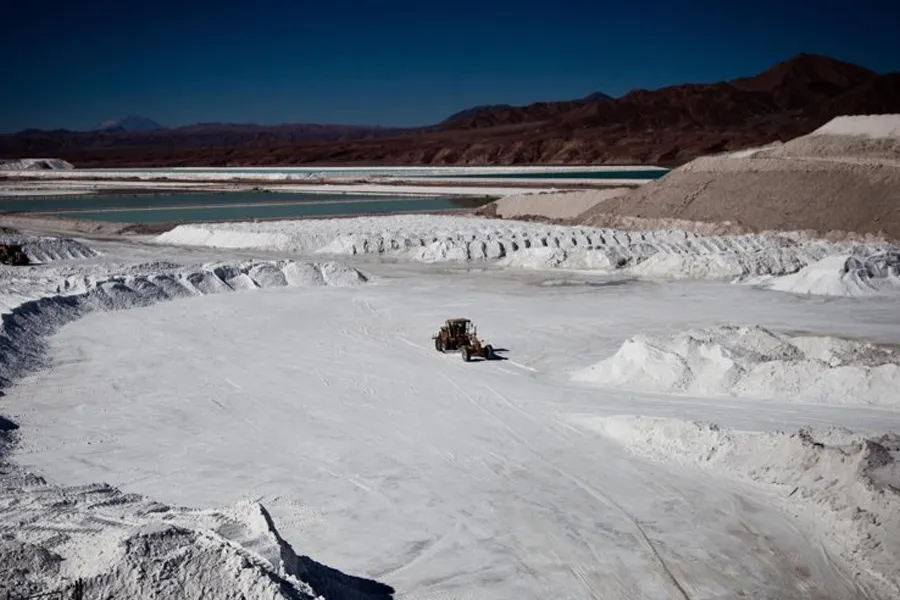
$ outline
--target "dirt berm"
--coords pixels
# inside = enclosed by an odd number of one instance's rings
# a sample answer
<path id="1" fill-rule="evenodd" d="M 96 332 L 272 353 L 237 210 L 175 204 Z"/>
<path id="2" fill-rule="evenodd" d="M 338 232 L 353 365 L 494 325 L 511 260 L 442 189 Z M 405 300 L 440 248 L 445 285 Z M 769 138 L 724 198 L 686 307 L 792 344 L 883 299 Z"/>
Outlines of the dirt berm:
<path id="1" fill-rule="evenodd" d="M 886 165 L 851 164 L 774 158 L 744 159 L 711 157 L 700 159 L 671 172 L 664 177 L 623 196 L 610 199 L 575 218 L 580 224 L 602 226 L 612 217 L 632 217 L 710 222 L 730 222 L 746 230 L 812 230 L 822 234 L 832 231 L 877 234 L 900 240 L 900 168 Z"/>
<path id="2" fill-rule="evenodd" d="M 847 232 L 878 235 L 900 240 L 900 144 L 894 138 L 893 131 L 882 137 L 875 135 L 832 135 L 826 127 L 810 135 L 764 149 L 699 158 L 670 172 L 666 176 L 619 197 L 611 198 L 589 209 L 574 219 L 577 223 L 599 227 L 623 218 L 668 219 L 714 223 L 727 222 L 743 230 L 812 230 L 818 233 Z M 900 121 L 900 115 L 879 115 L 877 124 L 883 127 Z M 868 117 L 845 117 L 834 120 L 830 126 L 848 123 L 860 127 L 856 119 Z"/>

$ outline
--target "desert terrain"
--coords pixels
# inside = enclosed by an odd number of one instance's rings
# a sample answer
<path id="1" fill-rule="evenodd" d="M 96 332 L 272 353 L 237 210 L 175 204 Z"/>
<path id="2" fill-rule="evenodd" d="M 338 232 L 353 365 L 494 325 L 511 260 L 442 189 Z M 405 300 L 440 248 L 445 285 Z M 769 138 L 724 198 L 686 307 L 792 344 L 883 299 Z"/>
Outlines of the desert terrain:
<path id="1" fill-rule="evenodd" d="M 862 115 L 833 119 L 809 135 L 774 145 L 698 158 L 654 181 L 602 189 L 513 189 L 477 214 L 404 215 L 183 224 L 152 232 L 56 219 L 3 217 L 0 242 L 21 248 L 31 265 L 0 265 L 0 530 L 0 589 L 16 595 L 69 590 L 79 580 L 90 597 L 206 597 L 436 600 L 446 598 L 733 598 L 890 600 L 900 595 L 900 309 L 896 115 Z M 436 350 L 432 335 L 450 317 L 469 317 L 498 355 L 491 361 Z"/>
<path id="2" fill-rule="evenodd" d="M 339 165 L 524 165 L 653 164 L 674 167 L 700 156 L 784 141 L 809 133 L 839 115 L 900 112 L 900 73 L 879 73 L 825 56 L 800 53 L 757 74 L 714 83 L 687 83 L 653 90 L 635 89 L 616 99 L 600 93 L 573 100 L 539 102 L 525 106 L 495 105 L 467 108 L 438 123 L 402 129 L 365 126 L 299 124 L 275 126 L 217 123 L 149 131 L 108 130 L 85 132 L 28 130 L 0 136 L 0 158 L 51 156 L 62 158 L 82 168 L 212 166 Z"/>

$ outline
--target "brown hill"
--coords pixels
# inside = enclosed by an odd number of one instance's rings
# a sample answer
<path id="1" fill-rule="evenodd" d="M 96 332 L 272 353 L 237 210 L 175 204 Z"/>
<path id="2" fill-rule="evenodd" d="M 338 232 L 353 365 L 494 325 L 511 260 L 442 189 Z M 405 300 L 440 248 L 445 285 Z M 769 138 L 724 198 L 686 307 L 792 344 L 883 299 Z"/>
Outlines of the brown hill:
<path id="1" fill-rule="evenodd" d="M 900 114 L 839 117 L 820 130 L 787 142 L 748 152 L 701 157 L 668 173 L 662 178 L 595 205 L 576 218 L 575 222 L 594 226 L 626 222 L 655 224 L 678 221 L 720 226 L 727 222 L 730 227 L 753 231 L 774 230 L 812 230 L 819 234 L 848 232 L 900 239 Z"/>
<path id="2" fill-rule="evenodd" d="M 734 79 L 731 84 L 738 88 L 775 95 L 776 104 L 782 109 L 801 108 L 809 104 L 812 99 L 830 96 L 863 84 L 876 77 L 876 73 L 864 68 L 825 57 L 808 54 L 799 54 L 791 59 L 777 64 L 757 76 Z"/>
<path id="3" fill-rule="evenodd" d="M 586 101 L 538 103 L 523 107 L 485 107 L 477 113 L 477 123 L 471 118 L 449 119 L 444 128 L 465 129 L 484 126 L 487 122 L 497 125 L 529 123 L 559 122 L 586 128 L 619 124 L 631 131 L 650 128 L 690 126 L 703 127 L 745 126 L 749 119 L 767 117 L 790 111 L 811 111 L 820 103 L 833 99 L 861 87 L 872 86 L 879 78 L 878 74 L 855 65 L 816 55 L 800 54 L 792 59 L 782 62 L 755 76 L 710 84 L 689 84 L 665 87 L 657 90 L 634 90 L 617 100 L 609 97 Z"/>
<path id="4" fill-rule="evenodd" d="M 244 147 L 265 147 L 316 141 L 331 141 L 336 142 L 398 135 L 402 129 L 371 126 L 355 126 L 320 124 L 289 124 L 270 126 L 261 126 L 252 124 L 201 123 L 177 128 L 142 131 L 125 131 L 120 129 L 87 131 L 51 130 L 28 130 L 0 137 L 0 156 L 15 156 L 52 155 L 68 152 L 121 151 L 163 149 L 167 150 L 194 151 L 198 149 L 217 150 Z"/>
<path id="5" fill-rule="evenodd" d="M 805 134 L 841 114 L 900 112 L 900 74 L 879 75 L 861 67 L 822 56 L 801 54 L 754 76 L 709 84 L 687 84 L 652 90 L 635 90 L 615 100 L 599 93 L 580 100 L 538 103 L 518 107 L 506 105 L 483 106 L 463 111 L 434 126 L 406 130 L 312 125 L 258 126 L 203 126 L 158 132 L 120 133 L 24 132 L 0 138 L 0 156 L 55 155 L 81 166 L 237 166 L 307 164 L 464 165 L 650 163 L 675 166 L 703 154 L 786 140 Z"/>

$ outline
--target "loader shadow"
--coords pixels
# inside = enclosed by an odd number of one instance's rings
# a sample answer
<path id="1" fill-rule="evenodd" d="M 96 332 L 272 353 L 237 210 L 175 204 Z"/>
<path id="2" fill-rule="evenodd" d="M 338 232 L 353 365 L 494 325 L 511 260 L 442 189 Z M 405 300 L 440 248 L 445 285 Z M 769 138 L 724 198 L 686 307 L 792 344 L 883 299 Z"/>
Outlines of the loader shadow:
<path id="1" fill-rule="evenodd" d="M 493 358 L 489 359 L 485 358 L 486 357 L 473 356 L 471 360 L 473 362 L 489 362 L 504 361 L 509 360 L 504 354 L 510 351 L 505 348 L 493 348 L 493 354 L 494 352 Z"/>

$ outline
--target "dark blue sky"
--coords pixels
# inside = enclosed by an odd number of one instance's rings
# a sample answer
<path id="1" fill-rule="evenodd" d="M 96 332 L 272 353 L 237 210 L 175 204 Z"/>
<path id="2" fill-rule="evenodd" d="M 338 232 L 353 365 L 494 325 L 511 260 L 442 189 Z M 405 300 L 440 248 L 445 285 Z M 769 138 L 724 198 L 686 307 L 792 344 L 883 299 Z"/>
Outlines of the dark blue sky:
<path id="1" fill-rule="evenodd" d="M 677 83 L 714 81 L 752 74 L 800 52 L 825 54 L 882 72 L 900 71 L 900 2 L 757 0 L 753 2 L 624 0 L 606 5 L 600 2 L 504 0 L 343 1 L 261 0 L 246 3 L 200 0 L 4 2 L 0 10 L 0 52 L 5 65 L 0 81 L 0 132 L 30 127 L 83 129 L 113 117 L 140 113 L 171 127 L 201 121 L 276 123 L 285 122 L 325 122 L 412 125 L 433 123 L 458 110 L 484 103 L 524 104 L 540 100 L 576 98 L 598 90 L 617 96 L 635 87 L 654 88 Z"/>

